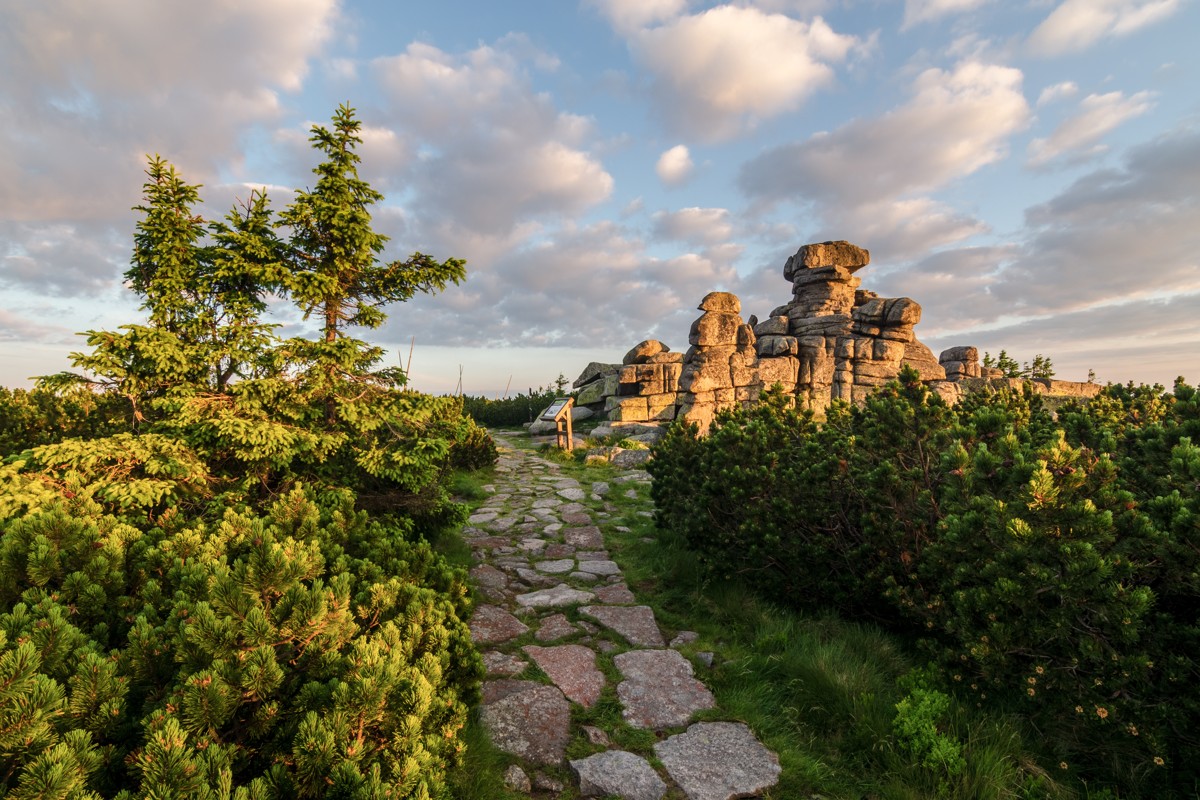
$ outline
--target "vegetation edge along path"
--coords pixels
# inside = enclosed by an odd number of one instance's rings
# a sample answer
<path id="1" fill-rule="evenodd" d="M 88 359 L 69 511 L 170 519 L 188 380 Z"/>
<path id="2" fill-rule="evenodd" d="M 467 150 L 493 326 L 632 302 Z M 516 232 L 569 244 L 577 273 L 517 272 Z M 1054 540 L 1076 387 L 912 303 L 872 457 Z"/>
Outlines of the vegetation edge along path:
<path id="1" fill-rule="evenodd" d="M 487 672 L 479 718 L 496 747 L 516 758 L 505 776 L 510 789 L 532 796 L 610 796 L 656 800 L 665 796 L 703 800 L 755 795 L 776 784 L 780 770 L 778 760 L 742 722 L 693 720 L 716 705 L 711 693 L 695 675 L 711 663 L 711 654 L 696 654 L 695 664 L 679 652 L 696 634 L 661 630 L 650 607 L 639 605 L 605 546 L 602 527 L 611 526 L 614 507 L 604 499 L 616 492 L 636 498 L 649 479 L 643 471 L 633 469 L 587 486 L 565 474 L 560 464 L 506 443 L 506 433 L 496 432 L 500 453 L 490 497 L 472 515 L 462 533 L 476 563 L 470 572 L 481 598 L 469 622 L 474 642 L 482 649 Z"/>

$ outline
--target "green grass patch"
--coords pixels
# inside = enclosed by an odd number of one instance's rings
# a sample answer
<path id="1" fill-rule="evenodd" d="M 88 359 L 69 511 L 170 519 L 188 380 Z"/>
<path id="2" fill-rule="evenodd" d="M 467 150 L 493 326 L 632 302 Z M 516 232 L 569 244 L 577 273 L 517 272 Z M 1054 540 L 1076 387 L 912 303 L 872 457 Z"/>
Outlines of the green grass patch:
<path id="1" fill-rule="evenodd" d="M 768 747 L 779 755 L 783 771 L 779 784 L 763 797 L 778 799 L 817 796 L 829 798 L 996 800 L 1075 797 L 1068 769 L 1057 776 L 1038 766 L 1036 739 L 1015 720 L 986 715 L 930 688 L 924 695 L 912 687 L 916 662 L 902 640 L 875 627 L 826 616 L 806 616 L 756 598 L 752 591 L 752 576 L 740 581 L 715 578 L 674 533 L 658 529 L 644 513 L 650 506 L 648 484 L 632 481 L 613 484 L 604 502 L 611 514 L 602 526 L 610 552 L 641 602 L 652 606 L 664 631 L 696 630 L 700 639 L 680 649 L 689 658 L 704 650 L 716 654 L 712 670 L 697 664 L 697 675 L 714 691 L 719 707 L 698 716 L 704 719 L 744 720 Z M 609 479 L 590 469 L 577 476 L 582 482 Z M 631 487 L 638 497 L 624 497 Z"/>

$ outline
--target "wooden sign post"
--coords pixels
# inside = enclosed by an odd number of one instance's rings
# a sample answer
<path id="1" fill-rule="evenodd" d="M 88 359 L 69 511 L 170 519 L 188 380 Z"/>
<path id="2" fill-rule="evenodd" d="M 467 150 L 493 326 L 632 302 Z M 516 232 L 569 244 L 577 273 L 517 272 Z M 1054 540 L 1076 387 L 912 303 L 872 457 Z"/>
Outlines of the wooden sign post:
<path id="1" fill-rule="evenodd" d="M 570 452 L 573 448 L 573 438 L 571 410 L 575 400 L 569 396 L 565 398 L 556 398 L 539 419 L 546 421 L 554 421 L 556 425 L 557 446 Z"/>

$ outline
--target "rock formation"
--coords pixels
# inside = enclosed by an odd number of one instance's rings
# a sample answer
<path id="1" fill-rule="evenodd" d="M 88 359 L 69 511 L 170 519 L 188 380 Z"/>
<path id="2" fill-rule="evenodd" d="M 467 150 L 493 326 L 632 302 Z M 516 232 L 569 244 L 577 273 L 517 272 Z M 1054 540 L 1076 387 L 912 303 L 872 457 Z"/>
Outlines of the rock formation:
<path id="1" fill-rule="evenodd" d="M 916 370 L 921 379 L 948 402 L 957 402 L 963 390 L 1004 376 L 980 364 L 977 347 L 952 347 L 937 356 L 915 337 L 914 328 L 921 320 L 921 306 L 911 298 L 883 298 L 862 289 L 855 273 L 870 263 L 869 251 L 844 241 L 803 245 L 784 265 L 783 275 L 792 285 L 792 301 L 776 308 L 763 320 L 742 321 L 740 299 L 728 292 L 711 292 L 698 305 L 703 314 L 690 326 L 688 352 L 679 355 L 657 340 L 643 341 L 628 352 L 621 365 L 590 363 L 575 382 L 577 405 L 605 411 L 612 426 L 685 419 L 706 431 L 719 410 L 755 402 L 763 389 L 778 384 L 801 404 L 820 415 L 834 399 L 858 404 L 879 387 L 895 379 L 906 365 Z M 1042 380 L 1034 391 L 1078 397 L 1094 395 L 1099 386 Z"/>

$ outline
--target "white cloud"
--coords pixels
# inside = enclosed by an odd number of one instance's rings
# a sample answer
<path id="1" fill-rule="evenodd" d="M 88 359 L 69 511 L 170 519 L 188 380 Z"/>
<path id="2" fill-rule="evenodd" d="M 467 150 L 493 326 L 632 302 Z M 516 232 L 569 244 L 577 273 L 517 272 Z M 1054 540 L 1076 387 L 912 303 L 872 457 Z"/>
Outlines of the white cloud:
<path id="1" fill-rule="evenodd" d="M 1051 162 L 1064 157 L 1077 161 L 1105 150 L 1104 146 L 1096 144 L 1101 138 L 1124 122 L 1147 112 L 1153 107 L 1152 92 L 1140 92 L 1128 97 L 1119 91 L 1101 95 L 1091 94 L 1081 101 L 1078 113 L 1062 122 L 1049 137 L 1033 139 L 1028 148 L 1028 164 L 1033 167 L 1043 167 Z"/>
<path id="2" fill-rule="evenodd" d="M 523 39 L 507 38 L 495 47 L 483 46 L 462 54 L 449 53 L 427 44 L 413 43 L 401 54 L 376 60 L 374 67 L 387 99 L 385 118 L 394 129 L 414 138 L 421 155 L 402 176 L 421 197 L 416 214 L 430 226 L 441 226 L 454 242 L 471 235 L 505 238 L 522 223 L 543 215 L 576 214 L 610 197 L 614 180 L 585 146 L 594 128 L 590 119 L 558 110 L 549 95 L 533 91 L 518 55 L 505 49 L 507 42 L 516 42 L 519 53 L 529 50 Z"/>
<path id="3" fill-rule="evenodd" d="M 867 243 L 876 263 L 883 265 L 918 257 L 935 249 L 957 243 L 988 230 L 984 222 L 927 197 L 868 202 L 850 207 L 833 206 L 822 214 L 822 226 L 815 235 L 818 240 L 845 239 Z"/>
<path id="4" fill-rule="evenodd" d="M 1027 43 L 1030 50 L 1036 55 L 1053 56 L 1083 50 L 1105 37 L 1125 35 L 1166 18 L 1182 6 L 1181 0 L 1063 0 L 1031 34 Z"/>
<path id="5" fill-rule="evenodd" d="M 654 234 L 656 238 L 681 241 L 702 245 L 714 245 L 728 241 L 734 234 L 733 222 L 729 210 L 722 208 L 707 208 L 691 207 L 672 212 L 660 212 L 654 215 Z"/>
<path id="6" fill-rule="evenodd" d="M 681 144 L 673 147 L 662 153 L 656 164 L 656 173 L 662 182 L 669 186 L 676 186 L 685 182 L 692 172 L 694 165 L 687 147 Z"/>
<path id="7" fill-rule="evenodd" d="M 833 63 L 844 61 L 860 42 L 856 37 L 838 34 L 820 17 L 805 23 L 780 14 L 766 13 L 756 8 L 722 5 L 694 15 L 679 16 L 660 25 L 626 33 L 633 56 L 651 73 L 665 122 L 680 133 L 705 141 L 724 140 L 753 127 L 760 121 L 798 108 L 813 92 L 834 82 Z"/>
<path id="8" fill-rule="evenodd" d="M 991 1 L 989 0 L 906 0 L 904 18 L 902 29 L 906 29 L 918 24 L 926 22 L 931 22 L 946 16 L 971 11 Z"/>
<path id="9" fill-rule="evenodd" d="M 1078 85 L 1072 81 L 1066 81 L 1051 85 L 1043 89 L 1039 95 L 1036 105 L 1040 107 L 1071 97 L 1077 94 L 1079 90 Z"/>
<path id="10" fill-rule="evenodd" d="M 844 204 L 867 204 L 940 188 L 1006 156 L 1008 138 L 1029 124 L 1030 110 L 1021 91 L 1022 73 L 1016 69 L 972 61 L 961 63 L 951 72 L 930 68 L 914 80 L 912 100 L 878 118 L 854 120 L 831 132 L 814 135 L 810 139 L 769 150 L 743 165 L 738 184 L 751 197 L 764 200 L 814 200 Z"/>
<path id="11" fill-rule="evenodd" d="M 657 24 L 676 17 L 687 9 L 687 0 L 589 0 L 588 4 L 597 8 L 618 33 L 629 34 L 651 25 Z"/>
<path id="12" fill-rule="evenodd" d="M 1022 359 L 1037 354 L 1076 353 L 1078 372 L 1105 365 L 1104 378 L 1170 381 L 1179 372 L 1200 380 L 1200 352 L 1195 347 L 1197 323 L 1196 300 L 1200 293 L 1200 230 L 1194 223 L 1200 212 L 1200 130 L 1185 130 L 1165 135 L 1129 151 L 1121 168 L 1094 170 L 1045 203 L 1027 209 L 1025 226 L 1004 247 L 951 249 L 929 257 L 907 269 L 887 274 L 881 282 L 885 290 L 910 294 L 925 307 L 923 327 L 939 345 L 967 344 L 1019 352 Z"/>

